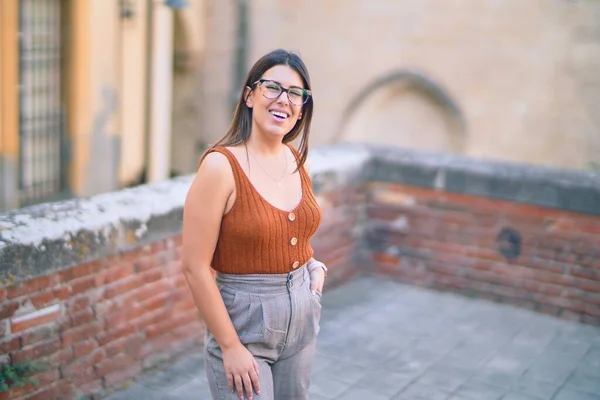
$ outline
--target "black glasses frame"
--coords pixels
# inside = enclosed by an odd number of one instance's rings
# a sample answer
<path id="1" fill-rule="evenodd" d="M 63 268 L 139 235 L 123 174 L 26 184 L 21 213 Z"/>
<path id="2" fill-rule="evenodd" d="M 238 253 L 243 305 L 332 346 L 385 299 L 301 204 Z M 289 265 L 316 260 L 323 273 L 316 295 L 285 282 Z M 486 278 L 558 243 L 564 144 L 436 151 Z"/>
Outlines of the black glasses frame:
<path id="1" fill-rule="evenodd" d="M 265 79 L 259 79 L 253 83 L 253 87 L 263 83 L 268 82 L 275 83 L 281 88 L 281 92 L 275 97 L 270 99 L 276 98 L 280 96 L 282 92 L 285 92 L 288 99 L 291 103 L 297 106 L 304 105 L 308 101 L 312 94 L 310 90 L 305 89 L 295 86 L 286 89 L 278 82 L 273 80 Z M 289 97 L 289 90 L 293 88 L 301 90 L 304 96 L 302 97 L 305 99 L 302 104 L 296 104 L 291 101 Z M 263 94 L 267 99 L 268 98 L 263 92 Z"/>

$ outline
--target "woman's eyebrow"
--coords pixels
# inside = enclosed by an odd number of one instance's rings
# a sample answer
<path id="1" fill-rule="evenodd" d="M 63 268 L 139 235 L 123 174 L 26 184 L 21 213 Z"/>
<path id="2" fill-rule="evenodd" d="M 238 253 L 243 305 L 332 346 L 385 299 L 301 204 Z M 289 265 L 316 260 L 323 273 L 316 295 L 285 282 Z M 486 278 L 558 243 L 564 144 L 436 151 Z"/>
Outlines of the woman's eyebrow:
<path id="1" fill-rule="evenodd" d="M 262 78 L 265 80 L 273 82 L 278 84 L 283 87 L 286 87 L 282 83 L 276 80 L 267 78 Z M 298 88 L 303 90 L 305 89 L 301 86 L 295 85 L 291 85 L 287 88 Z"/>

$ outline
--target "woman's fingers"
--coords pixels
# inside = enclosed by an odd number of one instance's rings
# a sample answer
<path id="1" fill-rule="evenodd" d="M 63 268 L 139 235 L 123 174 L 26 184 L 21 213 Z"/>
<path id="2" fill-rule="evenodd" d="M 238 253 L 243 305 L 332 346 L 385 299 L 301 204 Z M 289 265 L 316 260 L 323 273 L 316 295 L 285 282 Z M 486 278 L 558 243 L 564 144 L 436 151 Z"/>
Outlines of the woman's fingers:
<path id="1" fill-rule="evenodd" d="M 260 394 L 260 385 L 258 373 L 254 371 L 252 371 L 249 375 L 249 377 L 251 381 L 251 386 L 249 386 L 250 392 L 250 396 L 252 392 L 252 388 L 259 396 Z"/>
<path id="2" fill-rule="evenodd" d="M 240 399 L 240 400 L 244 400 L 244 394 L 243 392 L 244 388 L 242 379 L 240 375 L 239 374 L 235 374 L 234 377 L 235 385 L 237 392 L 237 394 Z"/>
<path id="3" fill-rule="evenodd" d="M 243 379 L 244 389 L 246 393 L 248 400 L 252 400 L 253 396 L 253 380 L 248 373 L 247 373 L 243 375 Z M 254 370 L 250 373 L 255 376 Z"/>
<path id="4" fill-rule="evenodd" d="M 260 382 L 259 380 L 260 370 L 258 362 L 254 359 L 253 358 L 253 362 L 255 374 L 250 375 L 255 392 L 259 395 L 260 395 Z"/>
<path id="5" fill-rule="evenodd" d="M 324 285 L 325 275 L 324 271 L 320 268 L 318 268 L 313 271 L 312 271 L 310 275 L 311 281 L 310 286 L 311 284 L 311 291 L 314 295 L 317 291 L 322 294 L 323 287 Z"/>
<path id="6" fill-rule="evenodd" d="M 228 373 L 225 375 L 227 376 L 227 380 L 229 389 L 233 394 L 234 391 L 234 387 L 233 374 L 229 373 Z"/>

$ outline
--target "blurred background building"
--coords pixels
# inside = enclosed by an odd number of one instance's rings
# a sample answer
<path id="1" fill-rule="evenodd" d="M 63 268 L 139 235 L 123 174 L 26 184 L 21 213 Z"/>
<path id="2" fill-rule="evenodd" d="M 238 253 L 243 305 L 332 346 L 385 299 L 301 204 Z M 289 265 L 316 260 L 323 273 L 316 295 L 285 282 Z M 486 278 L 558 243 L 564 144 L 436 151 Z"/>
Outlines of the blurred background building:
<path id="1" fill-rule="evenodd" d="M 600 163 L 600 4 L 594 0 L 325 0 L 282 1 L 267 0 L 0 0 L 0 211 L 56 199 L 91 195 L 194 171 L 203 148 L 223 135 L 230 120 L 232 108 L 249 67 L 263 54 L 279 46 L 300 53 L 309 67 L 316 106 L 311 142 L 313 147 L 339 141 L 364 141 L 579 170 L 595 170 Z"/>

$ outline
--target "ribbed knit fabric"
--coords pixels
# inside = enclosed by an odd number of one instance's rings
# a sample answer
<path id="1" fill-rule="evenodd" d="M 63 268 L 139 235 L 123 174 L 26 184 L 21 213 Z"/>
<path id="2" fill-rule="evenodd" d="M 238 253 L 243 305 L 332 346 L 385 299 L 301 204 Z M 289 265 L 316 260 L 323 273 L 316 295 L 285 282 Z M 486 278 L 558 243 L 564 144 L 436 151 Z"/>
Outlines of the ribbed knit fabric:
<path id="1" fill-rule="evenodd" d="M 290 272 L 306 263 L 314 255 L 310 240 L 320 224 L 321 220 L 321 212 L 313 193 L 310 177 L 303 167 L 299 170 L 302 188 L 302 197 L 298 205 L 291 211 L 285 211 L 275 207 L 265 200 L 254 187 L 234 155 L 226 147 L 216 147 L 211 150 L 225 155 L 229 160 L 235 180 L 236 196 L 233 206 L 222 218 L 219 236 L 212 262 L 212 268 L 220 272 L 231 274 L 278 274 Z M 297 155 L 297 151 L 291 146 L 293 152 Z"/>

